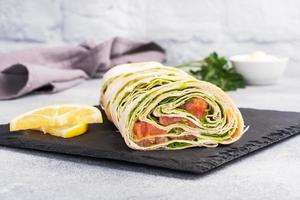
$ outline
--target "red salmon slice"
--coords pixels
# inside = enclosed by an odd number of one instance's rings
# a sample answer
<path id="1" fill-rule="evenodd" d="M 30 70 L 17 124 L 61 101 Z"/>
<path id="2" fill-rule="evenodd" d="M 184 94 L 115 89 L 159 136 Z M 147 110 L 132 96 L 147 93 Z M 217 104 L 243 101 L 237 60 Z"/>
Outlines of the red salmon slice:
<path id="1" fill-rule="evenodd" d="M 135 138 L 140 139 L 147 136 L 150 136 L 164 134 L 166 133 L 166 131 L 158 128 L 151 124 L 143 121 L 139 121 L 135 123 L 133 129 L 133 134 L 137 137 Z"/>
<path id="2" fill-rule="evenodd" d="M 187 102 L 182 106 L 182 108 L 189 112 L 198 118 L 202 118 L 204 116 L 205 112 L 206 109 L 208 105 L 207 104 L 203 99 L 198 98 L 194 98 Z"/>
<path id="3" fill-rule="evenodd" d="M 161 116 L 163 117 L 159 117 L 159 123 L 162 125 L 167 126 L 171 124 L 173 124 L 179 122 L 183 120 L 183 118 L 179 117 L 171 117 Z"/>

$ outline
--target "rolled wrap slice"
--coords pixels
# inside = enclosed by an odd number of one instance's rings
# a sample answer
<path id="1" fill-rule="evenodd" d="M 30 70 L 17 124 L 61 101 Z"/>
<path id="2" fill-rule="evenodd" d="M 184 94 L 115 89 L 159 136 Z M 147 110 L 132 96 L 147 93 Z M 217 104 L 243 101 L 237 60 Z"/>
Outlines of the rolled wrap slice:
<path id="1" fill-rule="evenodd" d="M 138 150 L 177 149 L 182 149 L 192 147 L 215 147 L 219 144 L 229 144 L 238 140 L 244 132 L 244 122 L 241 114 L 237 107 L 227 94 L 213 84 L 198 80 L 181 70 L 171 67 L 164 66 L 159 63 L 153 62 L 147 62 L 143 63 L 137 63 L 120 65 L 113 68 L 104 75 L 100 95 L 100 103 L 109 119 L 117 126 L 128 147 Z"/>

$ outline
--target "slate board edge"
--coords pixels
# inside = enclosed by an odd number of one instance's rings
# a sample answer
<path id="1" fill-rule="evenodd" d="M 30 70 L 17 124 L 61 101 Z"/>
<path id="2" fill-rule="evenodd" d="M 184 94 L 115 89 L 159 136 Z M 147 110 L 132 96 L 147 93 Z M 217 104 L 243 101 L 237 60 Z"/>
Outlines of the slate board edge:
<path id="1" fill-rule="evenodd" d="M 218 153 L 218 156 L 211 156 L 207 161 L 203 161 L 199 162 L 201 164 L 200 171 L 199 169 L 195 172 L 202 174 L 214 169 L 231 161 L 240 159 L 246 155 L 259 151 L 285 140 L 300 133 L 300 124 L 296 124 L 298 125 L 293 125 L 286 128 L 275 131 L 270 133 L 266 136 L 261 137 L 260 140 L 262 141 L 253 140 L 248 142 L 242 147 L 237 148 L 233 147 L 228 147 Z"/>
<path id="2" fill-rule="evenodd" d="M 254 140 L 248 142 L 242 147 L 237 148 L 228 146 L 223 150 L 219 152 L 216 156 L 212 156 L 205 160 L 199 160 L 199 162 L 191 162 L 188 168 L 183 169 L 176 165 L 172 166 L 172 170 L 191 172 L 199 174 L 203 174 L 229 162 L 243 157 L 244 155 L 264 149 L 267 147 L 280 142 L 292 136 L 294 136 L 300 133 L 300 124 L 296 125 L 293 125 L 286 128 L 275 131 L 271 133 L 266 136 L 260 137 L 261 141 Z M 82 153 L 82 151 L 78 152 L 74 146 L 68 145 L 65 152 L 56 151 L 56 150 L 44 144 L 37 146 L 32 146 L 23 141 L 16 140 L 13 136 L 9 139 L 14 142 L 6 143 L 2 143 L 2 140 L 0 140 L 0 145 L 5 146 L 17 148 L 23 148 L 48 152 L 50 151 L 55 153 L 77 155 L 88 157 L 116 160 L 139 164 L 148 165 L 157 167 L 166 168 L 170 169 L 170 166 L 166 167 L 162 166 L 161 164 L 157 165 L 153 162 L 141 163 L 137 161 L 128 161 L 126 157 L 121 156 L 123 152 L 114 152 L 113 157 L 110 151 L 110 156 L 106 156 L 106 151 L 96 151 L 94 155 Z"/>

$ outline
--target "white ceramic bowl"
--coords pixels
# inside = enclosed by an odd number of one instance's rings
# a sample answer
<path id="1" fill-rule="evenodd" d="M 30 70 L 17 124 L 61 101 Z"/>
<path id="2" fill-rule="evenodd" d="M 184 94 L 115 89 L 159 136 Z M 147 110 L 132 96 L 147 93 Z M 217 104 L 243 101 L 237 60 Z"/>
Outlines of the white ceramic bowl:
<path id="1" fill-rule="evenodd" d="M 273 60 L 269 59 L 263 60 L 254 60 L 244 59 L 246 55 L 236 55 L 238 56 L 233 56 L 229 59 L 236 70 L 239 73 L 243 76 L 247 84 L 252 85 L 268 85 L 276 83 L 278 80 L 283 74 L 286 68 L 288 62 L 288 58 L 278 58 Z"/>

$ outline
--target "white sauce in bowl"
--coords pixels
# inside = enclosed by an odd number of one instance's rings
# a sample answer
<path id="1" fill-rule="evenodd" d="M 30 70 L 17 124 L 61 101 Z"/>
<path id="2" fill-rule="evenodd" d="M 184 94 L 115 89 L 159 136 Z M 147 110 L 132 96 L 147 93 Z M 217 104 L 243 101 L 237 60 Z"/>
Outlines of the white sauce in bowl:
<path id="1" fill-rule="evenodd" d="M 233 60 L 237 61 L 254 62 L 272 62 L 281 61 L 286 58 L 281 58 L 271 55 L 264 53 L 266 52 L 261 51 L 257 51 L 250 54 L 240 55 L 234 56 L 230 59 Z"/>
<path id="2" fill-rule="evenodd" d="M 255 52 L 250 54 L 242 55 L 238 55 L 230 57 L 231 62 L 236 71 L 242 75 L 247 83 L 247 84 L 252 85 L 267 85 L 276 83 L 278 79 L 282 76 L 287 65 L 288 58 L 284 57 L 278 57 L 271 55 L 269 55 L 264 52 L 260 51 Z"/>

